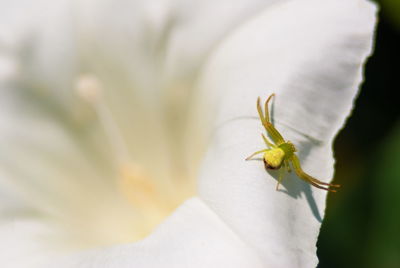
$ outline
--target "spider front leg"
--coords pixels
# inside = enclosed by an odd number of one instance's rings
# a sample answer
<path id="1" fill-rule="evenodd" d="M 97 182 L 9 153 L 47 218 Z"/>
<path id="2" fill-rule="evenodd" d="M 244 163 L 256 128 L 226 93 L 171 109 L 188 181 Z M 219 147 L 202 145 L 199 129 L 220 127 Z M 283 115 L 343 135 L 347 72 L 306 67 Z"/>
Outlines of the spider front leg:
<path id="1" fill-rule="evenodd" d="M 264 114 L 261 107 L 261 103 L 260 96 L 257 100 L 257 110 L 261 121 L 266 130 L 271 137 L 274 142 L 279 145 L 285 142 L 285 141 L 282 136 L 276 129 L 272 124 L 270 121 L 268 108 L 268 104 L 274 95 L 275 94 L 271 94 L 265 103 L 265 116 Z"/>
<path id="2" fill-rule="evenodd" d="M 259 154 L 264 153 L 270 149 L 262 149 L 264 150 L 257 151 L 252 154 L 245 159 L 246 161 L 249 160 L 255 156 Z"/>
<path id="3" fill-rule="evenodd" d="M 261 135 L 266 145 L 271 148 L 276 148 L 277 146 L 269 141 L 265 136 L 266 135 L 262 134 Z M 257 151 L 245 159 L 245 160 L 249 160 L 256 155 L 259 154 L 263 153 L 269 150 L 270 149 L 262 149 L 264 150 Z"/>
<path id="4" fill-rule="evenodd" d="M 271 148 L 276 148 L 277 146 L 268 140 L 268 138 L 263 134 L 261 134 L 263 139 L 265 143 L 265 144 Z"/>
<path id="5" fill-rule="evenodd" d="M 264 105 L 265 119 L 266 122 L 270 122 L 270 118 L 269 113 L 268 105 L 270 101 L 275 95 L 273 92 L 268 98 L 266 101 Z"/>

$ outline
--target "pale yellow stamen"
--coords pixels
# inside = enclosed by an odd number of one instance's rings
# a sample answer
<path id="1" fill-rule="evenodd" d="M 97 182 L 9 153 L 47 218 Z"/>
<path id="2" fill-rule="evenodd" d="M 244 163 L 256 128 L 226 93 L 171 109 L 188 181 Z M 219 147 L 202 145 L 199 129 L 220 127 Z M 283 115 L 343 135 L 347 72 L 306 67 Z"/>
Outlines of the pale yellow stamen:
<path id="1" fill-rule="evenodd" d="M 123 197 L 128 201 L 132 208 L 132 214 L 137 215 L 133 228 L 135 229 L 132 239 L 135 240 L 140 239 L 146 236 L 167 216 L 175 209 L 182 199 L 176 200 L 179 195 L 173 196 L 168 195 L 160 182 L 150 177 L 142 167 L 133 161 L 125 141 L 114 119 L 112 114 L 104 100 L 102 94 L 103 91 L 101 83 L 97 77 L 90 75 L 83 75 L 78 79 L 76 89 L 78 94 L 92 105 L 100 123 L 106 133 L 114 154 L 116 175 L 116 185 Z"/>
<path id="2" fill-rule="evenodd" d="M 79 95 L 93 105 L 93 107 L 95 110 L 102 126 L 114 151 L 114 155 L 117 157 L 116 161 L 120 163 L 129 161 L 129 154 L 126 148 L 127 148 L 126 143 L 120 133 L 118 126 L 116 125 L 112 115 L 104 101 L 102 95 L 103 91 L 101 83 L 97 77 L 92 75 L 87 74 L 80 77 L 77 83 L 77 91 Z"/>

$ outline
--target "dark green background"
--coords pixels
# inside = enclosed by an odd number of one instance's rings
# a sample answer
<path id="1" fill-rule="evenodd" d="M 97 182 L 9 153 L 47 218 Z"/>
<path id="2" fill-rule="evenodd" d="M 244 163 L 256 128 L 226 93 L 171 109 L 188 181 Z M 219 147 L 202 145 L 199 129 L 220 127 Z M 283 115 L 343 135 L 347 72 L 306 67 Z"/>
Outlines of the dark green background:
<path id="1" fill-rule="evenodd" d="M 375 52 L 366 65 L 365 80 L 352 115 L 345 127 L 338 136 L 335 142 L 336 171 L 335 182 L 343 185 L 338 193 L 329 195 L 326 216 L 323 223 L 318 243 L 318 256 L 320 260 L 319 268 L 342 267 L 391 268 L 400 267 L 400 105 L 399 91 L 400 67 L 400 0 L 382 0 L 376 36 Z"/>

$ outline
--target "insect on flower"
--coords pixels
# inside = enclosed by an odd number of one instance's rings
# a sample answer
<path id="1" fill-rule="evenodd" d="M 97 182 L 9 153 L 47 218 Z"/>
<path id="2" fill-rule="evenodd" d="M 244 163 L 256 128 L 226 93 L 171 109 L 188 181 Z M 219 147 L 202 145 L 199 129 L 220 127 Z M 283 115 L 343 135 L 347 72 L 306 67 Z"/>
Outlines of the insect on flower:
<path id="1" fill-rule="evenodd" d="M 284 175 L 285 169 L 289 172 L 291 172 L 291 165 L 298 177 L 316 187 L 327 191 L 336 192 L 336 190 L 331 188 L 332 187 L 337 188 L 341 186 L 337 184 L 331 184 L 323 182 L 309 175 L 302 170 L 298 156 L 294 153 L 297 151 L 294 145 L 290 141 L 286 141 L 270 121 L 268 106 L 269 102 L 275 94 L 271 94 L 265 103 L 265 113 L 263 113 L 260 103 L 260 98 L 257 99 L 257 108 L 262 124 L 273 141 L 273 144 L 263 133 L 261 135 L 265 143 L 269 149 L 264 149 L 256 152 L 245 159 L 249 160 L 256 155 L 263 153 L 263 161 L 266 168 L 275 170 L 280 169 L 280 173 L 276 189 L 278 189 Z"/>

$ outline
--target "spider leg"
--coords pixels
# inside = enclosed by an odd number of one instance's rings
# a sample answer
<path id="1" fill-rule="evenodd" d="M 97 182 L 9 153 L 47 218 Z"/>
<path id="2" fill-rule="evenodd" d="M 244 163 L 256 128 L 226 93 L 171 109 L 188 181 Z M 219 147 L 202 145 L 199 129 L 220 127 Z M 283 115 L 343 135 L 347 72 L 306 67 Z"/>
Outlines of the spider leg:
<path id="1" fill-rule="evenodd" d="M 300 161 L 296 155 L 293 155 L 291 158 L 292 163 L 295 173 L 296 171 L 297 176 L 304 180 L 305 181 L 318 188 L 333 192 L 336 192 L 336 190 L 328 188 L 331 187 L 335 187 L 337 188 L 341 186 L 337 184 L 332 184 L 323 182 L 309 175 L 303 171 L 300 165 Z M 320 185 L 325 185 L 329 187 L 324 187 Z"/>
<path id="2" fill-rule="evenodd" d="M 265 104 L 266 109 L 265 114 L 265 118 L 261 107 L 260 100 L 260 98 L 257 99 L 257 109 L 262 123 L 268 133 L 271 137 L 274 142 L 279 145 L 285 142 L 282 136 L 276 129 L 272 124 L 269 119 L 268 104 L 268 103 L 274 94 L 272 94 L 267 100 Z"/>
<path id="3" fill-rule="evenodd" d="M 284 163 L 288 172 L 291 173 L 291 171 L 292 171 L 288 160 L 285 160 Z"/>
<path id="4" fill-rule="evenodd" d="M 266 138 L 264 134 L 261 134 L 264 141 L 266 145 L 272 148 L 276 148 L 277 146 L 268 140 L 267 136 Z"/>
<path id="5" fill-rule="evenodd" d="M 321 186 L 311 181 L 306 180 L 306 181 L 315 187 L 321 189 L 332 192 L 337 192 L 336 190 Z"/>
<path id="6" fill-rule="evenodd" d="M 284 168 L 280 168 L 279 172 L 279 176 L 278 181 L 276 187 L 276 191 L 280 190 L 279 189 L 279 186 L 281 183 L 284 177 L 285 170 Z"/>
<path id="7" fill-rule="evenodd" d="M 270 122 L 269 112 L 268 105 L 270 101 L 272 98 L 273 97 L 276 95 L 274 93 L 270 95 L 266 101 L 264 107 L 265 116 L 265 120 L 266 122 Z"/>
<path id="8" fill-rule="evenodd" d="M 245 159 L 246 161 L 251 159 L 253 157 L 258 154 L 260 154 L 267 151 L 269 149 L 262 149 L 264 150 L 257 151 L 253 153 L 253 154 L 249 156 Z"/>

